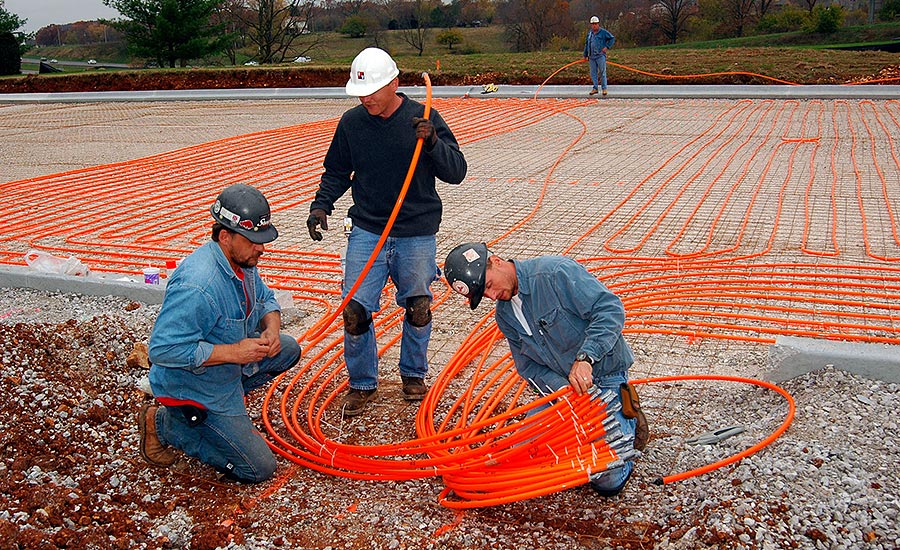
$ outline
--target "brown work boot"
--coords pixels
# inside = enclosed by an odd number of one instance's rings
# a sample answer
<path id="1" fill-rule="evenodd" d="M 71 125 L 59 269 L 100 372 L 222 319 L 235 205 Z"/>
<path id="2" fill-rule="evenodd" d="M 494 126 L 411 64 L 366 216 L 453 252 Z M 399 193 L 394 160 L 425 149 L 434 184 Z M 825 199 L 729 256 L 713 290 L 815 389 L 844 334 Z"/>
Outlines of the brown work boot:
<path id="1" fill-rule="evenodd" d="M 645 414 L 642 412 L 639 399 L 636 391 L 633 386 L 627 383 L 620 384 L 620 393 L 622 405 L 622 413 L 627 418 L 636 419 L 636 425 L 633 445 L 634 449 L 641 451 L 645 448 L 650 438 L 649 427 Z"/>
<path id="2" fill-rule="evenodd" d="M 159 406 L 152 403 L 146 403 L 140 410 L 137 417 L 137 421 L 140 435 L 140 444 L 139 448 L 141 456 L 149 463 L 156 466 L 164 467 L 168 467 L 175 463 L 177 457 L 175 452 L 168 446 L 161 443 L 157 435 L 155 417 Z"/>
<path id="3" fill-rule="evenodd" d="M 427 393 L 428 389 L 424 382 L 424 378 L 401 376 L 403 386 L 402 388 L 405 400 L 410 401 L 421 401 Z"/>
<path id="4" fill-rule="evenodd" d="M 349 417 L 356 416 L 362 413 L 367 403 L 375 398 L 377 389 L 365 390 L 350 388 L 343 400 L 342 406 L 343 414 Z"/>

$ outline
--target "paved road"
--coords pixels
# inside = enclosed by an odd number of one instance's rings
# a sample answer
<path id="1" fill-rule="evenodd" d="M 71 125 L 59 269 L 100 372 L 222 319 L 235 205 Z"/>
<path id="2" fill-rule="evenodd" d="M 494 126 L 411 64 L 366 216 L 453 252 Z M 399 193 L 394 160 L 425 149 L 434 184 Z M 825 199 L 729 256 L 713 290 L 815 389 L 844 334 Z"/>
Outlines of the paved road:
<path id="1" fill-rule="evenodd" d="M 91 64 L 86 61 L 71 61 L 63 60 L 56 63 L 52 63 L 52 65 L 57 66 L 86 67 L 93 67 L 98 68 L 102 67 L 107 68 L 119 68 L 124 69 L 135 68 L 128 64 L 118 63 L 98 62 L 94 64 Z M 32 63 L 36 64 L 40 62 L 41 58 L 21 58 L 22 63 Z"/>

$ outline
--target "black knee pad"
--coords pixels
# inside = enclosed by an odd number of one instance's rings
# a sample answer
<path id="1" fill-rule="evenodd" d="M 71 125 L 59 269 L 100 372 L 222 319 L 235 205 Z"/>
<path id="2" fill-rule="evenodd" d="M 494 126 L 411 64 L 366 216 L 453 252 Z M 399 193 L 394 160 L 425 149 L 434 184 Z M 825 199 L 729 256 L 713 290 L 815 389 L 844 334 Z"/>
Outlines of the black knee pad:
<path id="1" fill-rule="evenodd" d="M 431 299 L 427 296 L 414 296 L 406 300 L 406 319 L 409 324 L 415 327 L 423 327 L 429 324 L 432 320 L 432 313 L 430 309 Z"/>
<path id="2" fill-rule="evenodd" d="M 350 334 L 355 336 L 364 334 L 368 331 L 372 321 L 372 318 L 361 304 L 356 301 L 351 299 L 343 311 L 344 329 Z"/>

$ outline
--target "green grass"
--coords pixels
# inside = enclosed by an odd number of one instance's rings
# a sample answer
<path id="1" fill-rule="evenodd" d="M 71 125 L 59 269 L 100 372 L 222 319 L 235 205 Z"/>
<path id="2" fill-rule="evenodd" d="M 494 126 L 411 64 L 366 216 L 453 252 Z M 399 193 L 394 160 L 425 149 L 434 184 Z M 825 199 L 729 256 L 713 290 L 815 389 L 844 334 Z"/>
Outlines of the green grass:
<path id="1" fill-rule="evenodd" d="M 831 48 L 837 45 L 855 45 L 882 44 L 900 41 L 900 22 L 893 22 L 849 27 L 844 27 L 832 34 L 825 35 L 800 31 L 774 34 L 750 36 L 710 41 L 681 43 L 673 45 L 667 45 L 656 47 L 660 49 L 703 49 L 776 47 Z"/>
<path id="2" fill-rule="evenodd" d="M 610 56 L 610 81 L 618 84 L 667 83 L 739 83 L 747 80 L 697 80 L 689 82 L 643 75 L 639 71 L 664 75 L 694 75 L 715 73 L 746 72 L 798 83 L 845 83 L 870 77 L 889 67 L 896 67 L 900 62 L 897 54 L 879 51 L 843 51 L 835 48 L 853 44 L 867 44 L 900 35 L 900 23 L 847 27 L 829 37 L 799 32 L 646 48 L 615 47 Z M 500 26 L 460 29 L 465 41 L 451 49 L 433 42 L 439 31 L 435 28 L 430 34 L 430 43 L 421 57 L 403 40 L 401 31 L 385 31 L 377 36 L 378 43 L 392 54 L 403 71 L 427 71 L 431 74 L 462 75 L 479 82 L 511 83 L 525 76 L 538 83 L 566 65 L 581 60 L 581 52 L 572 50 L 517 53 L 508 53 Z M 293 68 L 346 68 L 361 49 L 374 44 L 375 37 L 350 38 L 338 33 L 320 35 L 320 45 L 305 54 L 314 60 L 305 64 L 283 63 Z M 94 58 L 101 62 L 130 62 L 123 45 L 104 44 L 95 46 L 46 48 L 29 52 L 27 56 L 43 56 L 61 60 Z M 588 71 L 583 64 L 575 64 L 554 76 L 555 83 L 580 83 Z M 227 68 L 228 64 L 220 58 L 207 63 L 208 67 Z M 239 54 L 238 65 L 251 57 L 252 48 Z M 302 44 L 286 59 L 291 59 L 301 52 Z M 758 78 L 755 83 L 769 83 Z"/>
<path id="3" fill-rule="evenodd" d="M 547 51 L 529 54 L 511 54 L 503 38 L 503 27 L 498 25 L 475 28 L 458 28 L 464 38 L 463 44 L 456 44 L 452 50 L 434 41 L 441 29 L 429 29 L 427 46 L 420 62 L 416 50 L 403 39 L 402 31 L 383 31 L 375 37 L 351 38 L 336 32 L 318 34 L 319 45 L 306 54 L 316 62 L 327 65 L 347 65 L 360 50 L 377 43 L 397 58 L 405 60 L 410 67 L 416 70 L 434 68 L 436 61 L 440 58 L 442 67 L 455 66 L 464 70 L 468 67 L 483 67 L 483 57 L 497 55 L 497 60 L 504 64 L 515 63 L 530 56 L 555 56 L 554 62 L 566 58 L 578 58 L 580 51 Z M 649 50 L 783 47 L 808 49 L 829 48 L 843 48 L 878 43 L 883 44 L 900 39 L 900 23 L 881 23 L 877 24 L 842 28 L 830 36 L 799 32 L 752 36 L 712 41 L 683 43 L 654 47 Z M 90 45 L 32 48 L 25 57 L 44 57 L 62 60 L 85 60 L 93 58 L 101 62 L 128 63 L 132 61 L 123 43 L 107 43 Z M 239 66 L 253 57 L 253 48 L 248 48 L 237 55 Z M 304 36 L 287 59 L 292 60 L 311 39 Z M 228 64 L 225 58 L 211 60 L 210 65 L 223 66 Z M 625 48 L 620 45 L 616 50 L 616 54 L 634 49 L 644 50 L 649 48 Z M 527 61 L 518 69 L 527 70 Z"/>

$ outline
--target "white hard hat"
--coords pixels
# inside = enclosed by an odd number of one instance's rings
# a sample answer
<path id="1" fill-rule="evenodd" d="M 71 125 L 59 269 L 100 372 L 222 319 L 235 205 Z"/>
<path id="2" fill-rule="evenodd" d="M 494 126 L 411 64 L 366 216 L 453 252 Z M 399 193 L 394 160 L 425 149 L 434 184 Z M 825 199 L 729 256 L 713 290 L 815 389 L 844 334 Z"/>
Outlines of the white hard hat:
<path id="1" fill-rule="evenodd" d="M 400 74 L 396 64 L 389 54 L 382 49 L 371 47 L 363 50 L 356 56 L 351 65 L 350 76 L 345 88 L 348 95 L 361 97 L 371 95 L 388 84 Z"/>
<path id="2" fill-rule="evenodd" d="M 591 24 L 600 22 L 598 17 L 597 16 L 593 16 L 590 18 L 590 22 Z"/>

